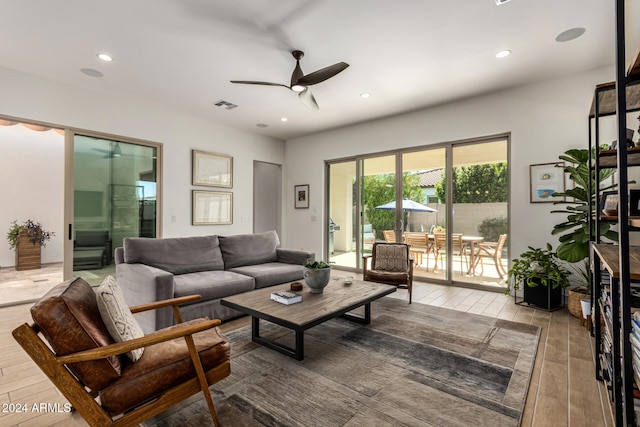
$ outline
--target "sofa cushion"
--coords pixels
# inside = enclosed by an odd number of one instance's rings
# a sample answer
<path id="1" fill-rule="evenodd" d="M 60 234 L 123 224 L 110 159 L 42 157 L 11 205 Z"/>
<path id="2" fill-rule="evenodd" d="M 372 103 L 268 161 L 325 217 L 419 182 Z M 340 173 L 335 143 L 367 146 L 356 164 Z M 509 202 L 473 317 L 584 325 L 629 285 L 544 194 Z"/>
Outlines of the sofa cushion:
<path id="1" fill-rule="evenodd" d="M 169 238 L 159 239 L 126 237 L 123 242 L 125 263 L 140 263 L 148 265 L 176 274 L 182 274 L 201 271 L 224 270 L 224 264 L 217 235 L 199 236 L 179 238 Z"/>
<path id="2" fill-rule="evenodd" d="M 275 231 L 262 232 L 264 233 L 234 235 L 232 236 L 220 236 L 220 247 L 224 261 L 224 268 L 229 269 L 240 266 L 260 264 L 268 262 L 273 262 L 277 261 L 277 252 L 276 250 L 280 243 L 279 239 Z"/>
<path id="3" fill-rule="evenodd" d="M 104 409 L 112 415 L 116 415 L 124 412 L 159 395 L 160 393 L 189 379 L 195 377 L 195 372 L 184 337 L 146 347 L 143 357 L 138 362 L 132 363 L 127 360 L 123 368 L 122 377 L 100 392 L 101 403 Z M 229 359 L 229 343 L 216 327 L 193 335 L 194 341 L 205 371 L 220 365 Z M 187 323 L 199 322 L 198 319 Z"/>
<path id="4" fill-rule="evenodd" d="M 75 278 L 57 285 L 44 295 L 31 309 L 31 314 L 34 321 L 38 326 L 56 354 L 61 356 L 115 343 L 101 318 L 97 304 L 95 292 L 87 282 L 80 278 Z M 121 360 L 117 355 L 106 359 L 72 364 L 68 366 L 76 376 L 87 386 L 93 390 L 99 390 L 121 376 Z"/>
<path id="5" fill-rule="evenodd" d="M 178 297 L 199 294 L 203 298 L 193 303 L 212 300 L 248 291 L 255 289 L 255 280 L 251 277 L 228 271 L 208 271 L 206 272 L 199 272 L 180 275 L 174 277 L 174 297 Z"/>
<path id="6" fill-rule="evenodd" d="M 234 268 L 230 271 L 255 278 L 255 285 L 256 289 L 293 281 L 303 279 L 303 269 L 302 265 L 279 263 L 263 263 L 265 264 L 238 267 Z"/>
<path id="7" fill-rule="evenodd" d="M 125 301 L 124 296 L 116 280 L 111 276 L 107 276 L 96 291 L 97 304 L 99 311 L 104 323 L 113 339 L 117 342 L 121 342 L 145 336 L 143 332 Z M 144 352 L 144 348 L 138 348 L 126 353 L 129 358 L 134 362 L 138 361 Z"/>

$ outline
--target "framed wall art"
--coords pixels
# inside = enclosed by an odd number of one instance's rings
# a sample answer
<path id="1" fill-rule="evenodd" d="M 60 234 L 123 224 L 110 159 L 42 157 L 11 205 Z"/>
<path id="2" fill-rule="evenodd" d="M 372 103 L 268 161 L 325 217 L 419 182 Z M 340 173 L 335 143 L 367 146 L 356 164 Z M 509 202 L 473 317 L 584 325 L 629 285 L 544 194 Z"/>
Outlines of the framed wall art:
<path id="1" fill-rule="evenodd" d="M 294 185 L 294 205 L 296 209 L 304 209 L 309 208 L 309 185 Z"/>
<path id="2" fill-rule="evenodd" d="M 601 211 L 603 215 L 608 216 L 618 216 L 618 195 L 617 191 L 604 191 L 601 196 Z"/>
<path id="3" fill-rule="evenodd" d="M 192 225 L 233 224 L 232 210 L 233 200 L 233 193 L 229 192 L 221 192 L 197 190 L 192 190 Z"/>
<path id="4" fill-rule="evenodd" d="M 553 196 L 554 192 L 565 192 L 564 162 L 556 162 L 554 163 L 536 164 L 530 165 L 530 203 L 552 203 L 558 201 L 564 201 L 565 197 Z"/>
<path id="5" fill-rule="evenodd" d="M 192 184 L 199 186 L 208 186 L 232 188 L 233 184 L 233 157 L 225 155 L 196 150 L 192 150 Z"/>

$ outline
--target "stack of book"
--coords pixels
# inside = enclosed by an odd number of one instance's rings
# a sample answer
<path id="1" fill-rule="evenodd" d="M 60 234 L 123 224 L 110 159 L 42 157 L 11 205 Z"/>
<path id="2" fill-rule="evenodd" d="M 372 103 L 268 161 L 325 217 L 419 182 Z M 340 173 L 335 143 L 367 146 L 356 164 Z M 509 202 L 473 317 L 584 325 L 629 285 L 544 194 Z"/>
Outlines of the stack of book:
<path id="1" fill-rule="evenodd" d="M 302 295 L 287 291 L 280 291 L 271 293 L 271 300 L 273 300 L 286 305 L 297 303 L 302 301 Z"/>

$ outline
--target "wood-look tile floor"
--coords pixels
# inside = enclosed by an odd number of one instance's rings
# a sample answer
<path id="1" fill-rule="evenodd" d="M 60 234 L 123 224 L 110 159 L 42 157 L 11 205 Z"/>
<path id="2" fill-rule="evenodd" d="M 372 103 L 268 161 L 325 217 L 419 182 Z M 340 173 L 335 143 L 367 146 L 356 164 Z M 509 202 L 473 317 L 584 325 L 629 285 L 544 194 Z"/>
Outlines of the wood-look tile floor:
<path id="1" fill-rule="evenodd" d="M 614 426 L 603 385 L 595 380 L 594 369 L 593 341 L 585 327 L 580 326 L 579 320 L 563 310 L 550 313 L 514 304 L 514 300 L 499 293 L 438 285 L 414 283 L 413 302 L 432 305 L 525 323 L 537 325 L 542 328 L 541 336 L 522 421 L 522 426 L 548 427 L 553 426 Z M 11 332 L 17 325 L 30 320 L 28 304 L 0 308 L 1 323 L 0 328 L 0 426 L 87 426 L 77 413 L 34 411 L 34 404 L 59 403 L 61 408 L 65 400 L 12 338 Z M 245 317 L 222 324 L 221 329 L 226 331 L 250 324 L 249 318 Z M 389 297 L 408 299 L 407 292 L 401 290 Z M 26 404 L 27 412 L 17 412 L 12 404 L 21 407 Z M 335 275 L 353 274 L 335 271 Z"/>

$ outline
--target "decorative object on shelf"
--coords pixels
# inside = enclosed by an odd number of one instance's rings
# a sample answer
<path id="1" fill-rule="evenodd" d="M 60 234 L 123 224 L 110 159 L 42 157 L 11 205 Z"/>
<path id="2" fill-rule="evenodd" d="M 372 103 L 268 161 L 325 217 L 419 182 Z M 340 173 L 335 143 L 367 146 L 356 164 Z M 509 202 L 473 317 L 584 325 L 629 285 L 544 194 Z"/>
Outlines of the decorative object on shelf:
<path id="1" fill-rule="evenodd" d="M 602 197 L 602 207 L 601 212 L 606 216 L 618 216 L 618 193 L 614 191 L 606 191 L 608 192 L 603 192 Z"/>
<path id="2" fill-rule="evenodd" d="M 564 171 L 563 173 L 564 162 L 556 162 L 554 163 L 534 164 L 530 165 L 530 203 L 551 203 L 564 200 L 564 196 L 558 196 L 554 193 L 559 193 L 564 192 L 565 188 Z"/>
<path id="3" fill-rule="evenodd" d="M 233 188 L 233 157 L 226 155 L 196 150 L 192 150 L 192 185 Z"/>
<path id="4" fill-rule="evenodd" d="M 232 208 L 233 202 L 233 193 L 229 192 L 218 192 L 198 190 L 192 190 L 192 225 L 233 224 Z"/>
<path id="5" fill-rule="evenodd" d="M 308 184 L 304 185 L 294 185 L 294 205 L 296 209 L 305 209 L 309 208 L 309 185 Z"/>
<path id="6" fill-rule="evenodd" d="M 329 263 L 322 261 L 315 261 L 311 259 L 307 259 L 303 265 L 304 269 L 304 273 L 303 274 L 306 285 L 310 288 L 310 293 L 322 293 L 329 282 L 330 278 L 331 267 Z"/>
<path id="7" fill-rule="evenodd" d="M 561 263 L 551 245 L 547 243 L 546 249 L 528 247 L 528 251 L 522 253 L 518 259 L 514 259 L 511 268 L 508 272 L 509 279 L 513 279 L 505 291 L 505 294 L 515 293 L 523 284 L 524 303 L 533 304 L 549 311 L 562 307 L 562 290 L 570 285 L 568 278 L 570 273 Z"/>
<path id="8" fill-rule="evenodd" d="M 39 222 L 35 222 L 29 219 L 20 225 L 14 220 L 7 234 L 7 238 L 11 249 L 16 251 L 16 257 L 15 266 L 16 270 L 40 269 L 41 265 L 41 249 L 55 234 L 54 232 L 46 231 Z"/>

